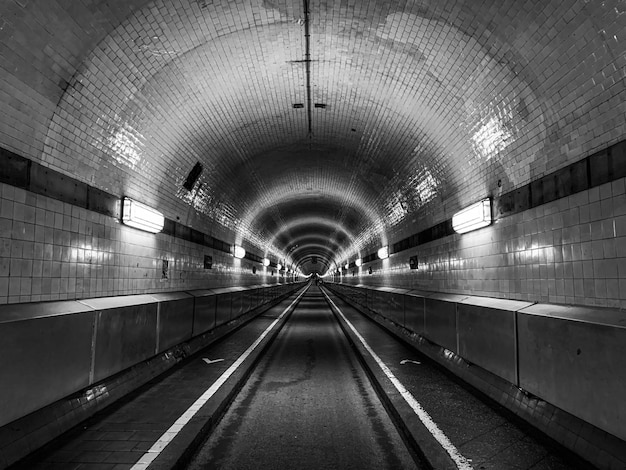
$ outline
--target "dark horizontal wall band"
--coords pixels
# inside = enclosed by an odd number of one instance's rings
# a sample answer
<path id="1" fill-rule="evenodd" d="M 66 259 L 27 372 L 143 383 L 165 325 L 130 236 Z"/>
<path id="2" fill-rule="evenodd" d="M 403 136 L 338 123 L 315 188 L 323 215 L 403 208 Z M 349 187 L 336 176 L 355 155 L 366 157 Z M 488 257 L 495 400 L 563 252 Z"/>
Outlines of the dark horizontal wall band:
<path id="1" fill-rule="evenodd" d="M 0 147 L 0 182 L 89 210 L 118 219 L 121 218 L 120 197 L 96 188 Z M 170 219 L 166 218 L 162 233 L 227 253 L 233 253 L 233 247 L 228 243 Z M 252 253 L 246 253 L 245 259 L 260 263 L 262 258 Z"/>
<path id="2" fill-rule="evenodd" d="M 106 215 L 119 218 L 120 214 L 119 198 L 62 174 L 0 147 L 0 182 L 67 203 Z"/>
<path id="3" fill-rule="evenodd" d="M 493 212 L 494 220 L 513 215 L 562 198 L 626 177 L 626 140 L 624 140 L 521 187 L 502 195 L 493 201 Z M 390 254 L 397 253 L 451 235 L 455 233 L 452 227 L 452 218 L 397 242 L 390 246 Z M 363 258 L 363 263 L 374 261 L 377 257 L 377 253 L 373 253 Z"/>
<path id="4" fill-rule="evenodd" d="M 626 176 L 626 141 L 622 141 L 506 194 L 494 200 L 493 209 L 494 219 L 510 216 L 538 206 L 618 179 Z M 120 198 L 32 161 L 0 147 L 0 182 L 4 183 L 106 215 L 117 218 L 121 217 L 119 204 Z M 175 221 L 166 218 L 163 233 L 227 253 L 232 253 L 233 248 L 230 244 Z M 390 255 L 454 234 L 452 227 L 452 220 L 449 219 L 397 242 L 390 246 Z M 261 257 L 247 252 L 245 258 L 251 261 L 262 263 Z M 362 258 L 364 264 L 377 259 L 377 253 L 372 253 Z"/>
<path id="5" fill-rule="evenodd" d="M 262 263 L 262 258 L 259 256 L 252 253 L 246 252 L 246 254 L 244 257 L 245 259 L 258 263 Z"/>

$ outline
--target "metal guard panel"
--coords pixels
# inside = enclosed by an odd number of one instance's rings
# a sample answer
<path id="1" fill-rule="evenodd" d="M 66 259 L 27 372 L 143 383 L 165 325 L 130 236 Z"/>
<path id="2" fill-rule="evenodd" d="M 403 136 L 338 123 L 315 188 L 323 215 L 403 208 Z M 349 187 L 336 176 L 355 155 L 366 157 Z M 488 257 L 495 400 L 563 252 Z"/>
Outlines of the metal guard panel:
<path id="1" fill-rule="evenodd" d="M 16 322 L 38 318 L 43 318 L 62 315 L 67 315 L 94 311 L 93 308 L 76 301 L 54 301 L 52 302 L 44 302 L 21 304 L 8 304 L 0 306 L 0 324 L 5 323 Z"/>
<path id="2" fill-rule="evenodd" d="M 470 305 L 478 307 L 483 307 L 498 310 L 513 312 L 515 312 L 531 306 L 535 303 L 531 302 L 521 301 L 516 300 L 495 298 L 474 296 L 470 296 L 457 302 L 464 305 Z"/>
<path id="3" fill-rule="evenodd" d="M 193 295 L 187 292 L 175 291 L 177 292 L 157 293 L 150 294 L 151 297 L 158 302 L 166 302 L 180 300 L 188 299 L 192 299 Z"/>
<path id="4" fill-rule="evenodd" d="M 134 295 L 110 297 L 94 298 L 79 300 L 79 302 L 96 310 L 104 310 L 137 306 L 156 303 L 155 299 L 150 295 L 145 295 Z"/>
<path id="5" fill-rule="evenodd" d="M 547 304 L 536 304 L 520 310 L 522 314 L 533 315 L 549 317 L 572 321 L 594 324 L 609 326 L 620 328 L 626 328 L 626 311 L 608 308 L 575 306 Z"/>

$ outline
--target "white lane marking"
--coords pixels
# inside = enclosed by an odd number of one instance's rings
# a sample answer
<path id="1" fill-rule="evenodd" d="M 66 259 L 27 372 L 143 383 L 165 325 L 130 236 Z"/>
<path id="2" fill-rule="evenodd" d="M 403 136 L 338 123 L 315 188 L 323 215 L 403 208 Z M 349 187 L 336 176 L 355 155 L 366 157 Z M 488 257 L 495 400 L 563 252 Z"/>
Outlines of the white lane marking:
<path id="1" fill-rule="evenodd" d="M 145 470 L 149 464 L 153 462 L 165 448 L 176 436 L 179 432 L 193 417 L 201 408 L 219 389 L 256 348 L 275 326 L 300 299 L 306 291 L 306 288 L 264 331 L 257 339 L 201 396 L 184 412 L 168 430 L 161 435 L 154 444 L 131 468 L 131 470 Z"/>
<path id="2" fill-rule="evenodd" d="M 324 292 L 325 296 L 357 337 L 365 348 L 370 354 L 393 384 L 398 391 L 428 430 L 444 449 L 455 463 L 458 469 L 463 470 L 473 470 L 470 461 L 464 457 L 438 426 L 417 400 L 412 395 L 401 383 L 392 372 L 374 351 L 328 295 Z"/>
<path id="3" fill-rule="evenodd" d="M 419 365 L 421 364 L 421 362 L 407 359 L 405 359 L 399 362 L 401 363 L 399 364 L 403 365 L 409 363 L 411 363 Z"/>
<path id="4" fill-rule="evenodd" d="M 219 359 L 211 360 L 207 358 L 203 358 L 202 360 L 207 364 L 211 364 L 223 361 L 225 360 L 223 358 Z"/>

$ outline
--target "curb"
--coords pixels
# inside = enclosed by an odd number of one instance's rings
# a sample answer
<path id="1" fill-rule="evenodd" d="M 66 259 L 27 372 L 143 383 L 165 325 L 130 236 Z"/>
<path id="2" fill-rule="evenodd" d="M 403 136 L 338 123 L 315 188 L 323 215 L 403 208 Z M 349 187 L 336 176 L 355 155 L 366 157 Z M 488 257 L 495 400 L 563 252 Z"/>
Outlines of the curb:
<path id="1" fill-rule="evenodd" d="M 343 332 L 348 338 L 351 345 L 378 395 L 411 452 L 420 461 L 431 469 L 444 470 L 458 470 L 457 466 L 444 449 L 424 425 L 366 349 L 350 329 L 341 316 L 336 312 L 336 308 L 328 299 L 328 294 L 324 292 L 329 306 L 336 318 Z"/>
<path id="2" fill-rule="evenodd" d="M 308 284 L 297 295 L 295 300 L 283 317 L 257 347 L 243 362 L 239 368 L 230 376 L 213 396 L 181 430 L 177 435 L 147 468 L 151 470 L 184 470 L 196 451 L 219 422 L 228 409 L 231 403 L 244 385 L 265 352 L 286 323 L 308 289 Z"/>

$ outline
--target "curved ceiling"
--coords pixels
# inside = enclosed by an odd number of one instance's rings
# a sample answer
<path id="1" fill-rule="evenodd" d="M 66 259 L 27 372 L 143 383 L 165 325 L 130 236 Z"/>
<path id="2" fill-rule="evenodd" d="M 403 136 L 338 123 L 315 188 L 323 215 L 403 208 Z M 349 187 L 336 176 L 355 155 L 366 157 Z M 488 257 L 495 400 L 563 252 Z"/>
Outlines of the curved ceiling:
<path id="1" fill-rule="evenodd" d="M 25 0 L 1 6 L 5 36 L 10 26 L 12 46 L 30 61 L 34 74 L 20 74 L 20 80 L 38 93 L 38 118 L 24 133 L 31 145 L 20 150 L 54 168 L 113 193 L 133 196 L 201 230 L 227 233 L 231 240 L 315 272 L 312 255 L 327 263 L 344 261 L 401 233 L 411 233 L 494 191 L 512 189 L 581 156 L 566 147 L 592 151 L 594 128 L 577 129 L 593 111 L 600 84 L 588 61 L 612 60 L 624 52 L 617 35 L 624 22 L 623 8 L 610 2 L 564 1 L 368 0 L 364 1 L 271 0 L 195 0 L 40 2 Z M 568 89 L 568 74 L 589 74 L 589 88 Z M 204 168 L 191 192 L 182 186 L 196 161 Z M 40 27 L 49 33 L 45 45 L 19 32 Z M 18 76 L 5 67 L 3 74 Z"/>

